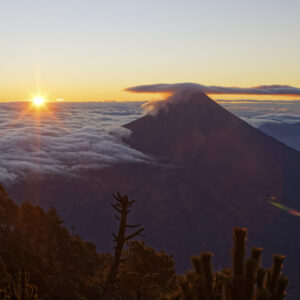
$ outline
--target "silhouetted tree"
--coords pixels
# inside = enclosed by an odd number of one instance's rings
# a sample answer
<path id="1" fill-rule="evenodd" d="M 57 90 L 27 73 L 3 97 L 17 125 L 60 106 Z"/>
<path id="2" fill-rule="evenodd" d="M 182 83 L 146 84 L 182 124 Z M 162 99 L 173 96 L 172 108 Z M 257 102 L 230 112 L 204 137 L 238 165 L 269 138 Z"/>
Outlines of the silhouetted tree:
<path id="1" fill-rule="evenodd" d="M 120 267 L 117 282 L 118 288 L 114 295 L 116 299 L 130 299 L 134 300 L 147 299 L 161 299 L 166 294 L 177 288 L 177 276 L 175 270 L 175 263 L 172 255 L 168 255 L 164 251 L 158 252 L 151 247 L 147 247 L 144 242 L 132 241 L 128 243 L 129 248 L 124 251 L 123 257 L 124 261 Z"/>
<path id="2" fill-rule="evenodd" d="M 280 300 L 284 299 L 286 295 L 286 288 L 288 284 L 288 278 L 281 275 L 282 265 L 284 258 L 282 255 L 274 255 L 273 268 L 265 270 L 260 266 L 262 250 L 261 248 L 252 248 L 251 255 L 248 259 L 245 258 L 246 248 L 246 242 L 247 230 L 244 228 L 234 228 L 234 244 L 232 252 L 232 269 L 225 269 L 221 272 L 214 272 L 211 263 L 212 253 L 208 252 L 203 252 L 198 256 L 192 257 L 194 272 L 189 272 L 181 283 L 181 292 L 171 296 L 171 299 L 202 300 Z"/>
<path id="3" fill-rule="evenodd" d="M 232 252 L 232 269 L 215 272 L 211 266 L 212 252 L 202 252 L 200 256 L 191 257 L 195 269 L 184 276 L 176 275 L 172 257 L 163 252 L 156 252 L 152 247 L 146 247 L 144 243 L 131 240 L 144 230 L 137 225 L 129 225 L 127 219 L 129 210 L 135 201 L 129 201 L 127 196 L 115 195 L 116 203 L 113 204 L 119 224 L 118 234 L 113 234 L 116 242 L 114 255 L 97 253 L 95 245 L 89 242 L 84 242 L 79 235 L 71 235 L 66 228 L 62 226 L 63 222 L 53 207 L 47 213 L 42 209 L 27 202 L 18 207 L 9 197 L 0 185 L 0 300 L 20 300 L 37 299 L 37 289 L 40 299 L 70 300 L 75 299 L 102 299 L 104 294 L 106 299 L 136 299 L 145 300 L 152 299 L 229 300 L 281 300 L 285 299 L 288 278 L 281 275 L 284 256 L 275 255 L 272 268 L 264 269 L 261 265 L 262 248 L 252 248 L 250 258 L 245 258 L 247 229 L 239 228 L 234 229 L 234 246 Z M 125 233 L 129 228 L 140 228 L 130 233 Z"/>
<path id="4" fill-rule="evenodd" d="M 0 300 L 38 300 L 37 288 L 33 285 L 29 283 L 29 276 L 28 272 L 25 271 L 25 267 L 23 265 L 21 269 L 18 273 L 6 288 L 2 289 L 0 292 Z"/>
<path id="5" fill-rule="evenodd" d="M 140 228 L 131 234 L 126 235 L 126 229 L 128 228 L 130 229 L 139 227 L 142 225 L 131 225 L 127 223 L 127 217 L 130 212 L 129 208 L 134 204 L 135 200 L 129 201 L 127 195 L 122 196 L 122 195 L 118 193 L 113 195 L 116 201 L 115 203 L 112 203 L 112 207 L 113 207 L 117 214 L 115 216 L 119 223 L 119 227 L 118 234 L 112 234 L 116 243 L 114 257 L 114 261 L 111 267 L 103 293 L 103 298 L 107 297 L 112 292 L 115 287 L 115 283 L 122 257 L 124 247 L 125 243 L 137 236 L 144 230 L 144 228 Z"/>
<path id="6" fill-rule="evenodd" d="M 106 264 L 106 259 L 102 255 L 97 253 L 95 245 L 89 242 L 84 242 L 78 235 L 72 236 L 65 227 L 62 226 L 62 221 L 54 208 L 51 208 L 47 213 L 39 207 L 26 202 L 19 206 L 14 203 L 8 196 L 3 188 L 0 185 L 0 298 L 10 300 L 15 299 L 19 299 L 24 291 L 21 278 L 27 278 L 30 274 L 30 286 L 37 286 L 41 299 L 54 299 L 58 300 L 73 299 L 99 299 L 101 295 L 99 287 L 93 285 L 93 279 L 97 271 L 102 265 Z M 29 284 L 27 279 L 26 297 L 31 295 L 28 290 Z M 26 268 L 26 272 L 20 272 L 20 268 L 23 264 Z M 13 298 L 15 294 L 18 298 Z"/>

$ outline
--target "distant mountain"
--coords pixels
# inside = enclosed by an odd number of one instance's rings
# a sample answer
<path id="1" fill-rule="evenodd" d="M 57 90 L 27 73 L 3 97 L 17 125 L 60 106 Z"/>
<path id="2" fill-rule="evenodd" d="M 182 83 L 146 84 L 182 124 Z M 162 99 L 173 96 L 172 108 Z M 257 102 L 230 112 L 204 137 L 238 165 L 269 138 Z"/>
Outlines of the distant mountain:
<path id="1" fill-rule="evenodd" d="M 295 122 L 297 123 L 267 123 L 263 124 L 258 128 L 267 134 L 275 138 L 296 149 L 296 150 L 300 151 L 300 122 Z"/>
<path id="2" fill-rule="evenodd" d="M 133 209 L 132 222 L 143 223 L 145 229 L 145 241 L 157 249 L 163 248 L 175 255 L 178 270 L 185 271 L 189 264 L 189 256 L 203 250 L 212 250 L 216 256 L 215 265 L 220 266 L 226 264 L 230 256 L 227 250 L 230 246 L 233 226 L 246 226 L 249 230 L 249 243 L 265 246 L 265 257 L 277 252 L 287 254 L 288 271 L 294 279 L 299 278 L 300 258 L 299 219 L 281 212 L 267 202 L 270 196 L 276 197 L 278 201 L 296 209 L 300 209 L 300 153 L 247 124 L 220 106 L 203 93 L 186 91 L 182 96 L 184 101 L 168 102 L 154 115 L 149 114 L 124 126 L 133 132 L 125 142 L 131 146 L 153 157 L 153 163 L 123 163 L 104 169 L 84 171 L 81 178 L 63 178 L 53 177 L 46 180 L 34 177 L 7 188 L 12 196 L 19 201 L 30 200 L 46 206 L 55 205 L 69 226 L 75 225 L 76 231 L 84 237 L 97 243 L 100 251 L 108 251 L 112 248 L 111 233 L 116 226 L 110 205 L 112 192 L 127 193 L 131 199 L 137 200 Z"/>

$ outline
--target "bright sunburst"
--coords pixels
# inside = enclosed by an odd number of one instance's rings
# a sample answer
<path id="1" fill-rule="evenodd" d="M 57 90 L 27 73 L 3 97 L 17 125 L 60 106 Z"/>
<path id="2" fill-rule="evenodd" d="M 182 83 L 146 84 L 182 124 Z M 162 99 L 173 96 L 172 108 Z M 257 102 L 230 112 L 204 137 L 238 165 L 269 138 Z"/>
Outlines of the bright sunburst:
<path id="1" fill-rule="evenodd" d="M 32 102 L 34 105 L 38 107 L 44 105 L 45 101 L 45 99 L 41 97 L 37 97 L 33 99 Z"/>

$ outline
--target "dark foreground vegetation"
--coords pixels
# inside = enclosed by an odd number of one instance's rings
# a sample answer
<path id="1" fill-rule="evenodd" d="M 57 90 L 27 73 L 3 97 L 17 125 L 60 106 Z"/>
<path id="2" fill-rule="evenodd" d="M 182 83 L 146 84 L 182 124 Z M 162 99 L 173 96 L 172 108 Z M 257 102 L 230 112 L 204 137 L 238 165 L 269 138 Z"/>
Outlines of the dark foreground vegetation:
<path id="1" fill-rule="evenodd" d="M 214 271 L 211 264 L 212 252 L 203 252 L 198 256 L 191 257 L 194 269 L 183 275 L 176 274 L 175 267 L 175 262 L 172 256 L 164 252 L 158 252 L 144 243 L 132 239 L 141 234 L 144 229 L 139 225 L 129 225 L 127 218 L 134 201 L 129 201 L 127 196 L 115 195 L 115 202 L 113 206 L 119 226 L 118 232 L 113 235 L 115 240 L 115 248 L 114 255 L 98 253 L 93 243 L 83 241 L 78 235 L 73 235 L 62 225 L 62 221 L 53 207 L 46 212 L 38 206 L 34 206 L 27 202 L 18 207 L 7 195 L 1 186 L 0 191 L 0 299 L 13 300 L 46 299 L 60 300 L 93 299 L 140 299 L 233 300 L 281 300 L 285 298 L 288 279 L 281 275 L 283 256 L 275 255 L 272 268 L 266 269 L 261 266 L 262 248 L 252 248 L 250 257 L 246 259 L 246 229 L 240 228 L 234 228 L 234 245 L 232 251 L 232 268 L 219 271 Z"/>

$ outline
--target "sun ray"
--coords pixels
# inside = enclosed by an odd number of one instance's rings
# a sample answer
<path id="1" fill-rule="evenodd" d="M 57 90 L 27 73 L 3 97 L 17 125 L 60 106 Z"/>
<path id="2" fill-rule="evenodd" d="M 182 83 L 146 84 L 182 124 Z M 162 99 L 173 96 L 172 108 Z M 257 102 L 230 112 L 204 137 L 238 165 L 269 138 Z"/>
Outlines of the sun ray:
<path id="1" fill-rule="evenodd" d="M 15 120 L 9 124 L 8 123 L 8 128 L 11 128 L 15 126 L 19 123 L 27 116 L 32 114 L 35 123 L 35 127 L 40 127 L 42 119 L 47 117 L 51 119 L 56 123 L 58 124 L 60 128 L 68 132 L 70 132 L 66 125 L 57 117 L 51 109 L 51 104 L 47 105 L 48 104 L 46 99 L 40 96 L 31 100 L 29 104 L 23 109 Z"/>

